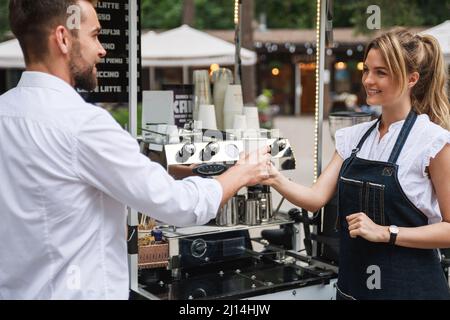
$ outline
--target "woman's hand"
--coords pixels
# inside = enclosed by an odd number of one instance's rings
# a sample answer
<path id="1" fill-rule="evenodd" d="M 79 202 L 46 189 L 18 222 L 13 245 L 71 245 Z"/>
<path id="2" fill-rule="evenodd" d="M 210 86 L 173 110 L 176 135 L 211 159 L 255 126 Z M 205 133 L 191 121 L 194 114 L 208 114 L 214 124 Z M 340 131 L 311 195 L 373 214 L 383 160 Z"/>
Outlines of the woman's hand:
<path id="1" fill-rule="evenodd" d="M 262 184 L 272 186 L 270 187 L 275 187 L 280 184 L 283 176 L 273 164 L 271 161 L 269 164 L 268 162 L 268 172 L 269 174 L 267 178 L 261 182 Z"/>
<path id="2" fill-rule="evenodd" d="M 269 164 L 271 157 L 269 151 L 269 147 L 264 147 L 249 154 L 241 154 L 239 159 L 236 164 L 220 175 L 215 178 L 221 184 L 223 191 L 221 203 L 221 207 L 226 202 L 244 186 L 249 186 L 258 184 L 269 177 Z"/>
<path id="3" fill-rule="evenodd" d="M 371 242 L 389 242 L 389 230 L 387 226 L 383 226 L 376 224 L 363 212 L 352 214 L 346 217 L 346 219 L 349 225 L 349 229 L 350 237 L 355 238 L 359 236 Z"/>

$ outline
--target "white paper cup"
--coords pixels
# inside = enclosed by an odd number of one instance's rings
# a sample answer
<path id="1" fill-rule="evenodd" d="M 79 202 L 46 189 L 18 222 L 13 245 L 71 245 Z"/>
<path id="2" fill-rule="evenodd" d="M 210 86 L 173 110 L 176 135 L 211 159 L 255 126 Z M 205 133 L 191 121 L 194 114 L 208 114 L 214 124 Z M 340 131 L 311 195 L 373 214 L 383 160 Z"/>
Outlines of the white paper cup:
<path id="1" fill-rule="evenodd" d="M 226 90 L 224 104 L 224 109 L 229 110 L 233 110 L 237 109 L 241 111 L 242 111 L 243 107 L 243 100 L 242 89 L 241 85 L 228 85 Z"/>
<path id="2" fill-rule="evenodd" d="M 244 110 L 244 114 L 249 117 L 258 117 L 258 108 L 254 106 L 246 106 L 242 109 Z"/>
<path id="3" fill-rule="evenodd" d="M 198 120 L 202 122 L 203 128 L 204 129 L 206 129 L 217 130 L 217 126 L 215 113 L 215 109 L 214 105 L 200 105 L 199 108 L 199 115 Z"/>
<path id="4" fill-rule="evenodd" d="M 247 121 L 247 128 L 249 129 L 253 129 L 258 130 L 260 127 L 259 121 L 258 108 L 256 107 L 245 107 L 243 108 L 244 112 L 244 115 L 246 115 Z"/>
<path id="5" fill-rule="evenodd" d="M 180 142 L 178 127 L 175 125 L 168 125 L 167 128 L 168 142 L 171 144 L 175 144 Z"/>
<path id="6" fill-rule="evenodd" d="M 233 128 L 234 115 L 243 115 L 243 104 L 242 89 L 241 85 L 228 85 L 225 95 L 223 112 L 224 112 L 223 116 L 224 120 L 224 129 L 228 129 Z"/>
<path id="7" fill-rule="evenodd" d="M 242 130 L 246 130 L 247 128 L 247 120 L 245 115 L 234 115 L 233 128 L 234 129 Z"/>
<path id="8" fill-rule="evenodd" d="M 194 130 L 201 130 L 203 129 L 203 125 L 202 121 L 198 120 L 194 120 Z"/>

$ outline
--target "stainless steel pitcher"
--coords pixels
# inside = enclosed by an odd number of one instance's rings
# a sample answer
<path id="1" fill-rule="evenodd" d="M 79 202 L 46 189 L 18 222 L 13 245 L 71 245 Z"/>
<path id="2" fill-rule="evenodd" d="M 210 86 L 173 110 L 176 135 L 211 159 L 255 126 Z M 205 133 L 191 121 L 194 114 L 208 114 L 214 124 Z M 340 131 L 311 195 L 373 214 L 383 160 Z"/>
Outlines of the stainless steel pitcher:
<path id="1" fill-rule="evenodd" d="M 266 222 L 270 222 L 273 218 L 272 196 L 269 186 L 264 186 L 263 190 L 262 191 L 259 196 L 261 221 L 264 223 Z"/>
<path id="2" fill-rule="evenodd" d="M 216 225 L 221 226 L 233 226 L 239 223 L 239 218 L 245 208 L 245 196 L 238 195 L 233 197 L 220 208 L 218 213 L 216 217 Z"/>
<path id="3" fill-rule="evenodd" d="M 242 223 L 246 225 L 257 225 L 261 224 L 260 207 L 260 203 L 258 199 L 247 199 L 245 209 L 244 221 L 243 219 Z"/>

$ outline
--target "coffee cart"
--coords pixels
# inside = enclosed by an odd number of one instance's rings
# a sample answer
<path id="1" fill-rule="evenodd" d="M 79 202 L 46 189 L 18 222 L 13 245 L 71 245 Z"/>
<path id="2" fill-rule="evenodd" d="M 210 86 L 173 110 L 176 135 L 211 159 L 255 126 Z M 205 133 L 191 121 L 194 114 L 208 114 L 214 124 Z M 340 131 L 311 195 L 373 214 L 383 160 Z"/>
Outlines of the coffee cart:
<path id="1" fill-rule="evenodd" d="M 251 188 L 240 191 L 226 209 L 222 208 L 216 219 L 204 226 L 178 228 L 158 223 L 153 242 L 139 245 L 139 222 L 145 214 L 129 209 L 128 222 L 128 254 L 131 295 L 152 299 L 168 300 L 189 299 L 333 299 L 335 295 L 334 285 L 337 275 L 337 266 L 333 234 L 328 234 L 328 227 L 322 220 L 322 212 L 310 213 L 298 208 L 293 208 L 288 212 L 273 211 L 269 189 L 259 191 Z M 239 152 L 246 150 L 245 145 L 252 139 L 224 135 L 221 140 L 207 135 L 208 139 L 191 140 L 175 143 L 164 140 L 154 140 L 150 137 L 137 138 L 137 29 L 137 0 L 129 0 L 129 127 L 129 132 L 140 141 L 142 152 L 165 167 L 169 172 L 171 166 L 197 164 L 198 173 L 209 176 L 218 174 L 236 162 Z M 327 1 L 318 0 L 317 19 L 318 23 L 317 62 L 318 67 L 316 113 L 315 177 L 319 175 L 321 167 L 321 144 L 323 109 L 323 76 L 325 41 L 325 31 L 327 23 Z M 295 169 L 295 156 L 288 140 L 272 132 L 262 131 L 250 137 L 272 147 L 272 162 L 281 170 Z M 240 79 L 239 51 L 240 45 L 240 1 L 236 1 L 237 14 L 235 79 Z M 185 136 L 192 136 L 194 128 L 185 128 Z"/>

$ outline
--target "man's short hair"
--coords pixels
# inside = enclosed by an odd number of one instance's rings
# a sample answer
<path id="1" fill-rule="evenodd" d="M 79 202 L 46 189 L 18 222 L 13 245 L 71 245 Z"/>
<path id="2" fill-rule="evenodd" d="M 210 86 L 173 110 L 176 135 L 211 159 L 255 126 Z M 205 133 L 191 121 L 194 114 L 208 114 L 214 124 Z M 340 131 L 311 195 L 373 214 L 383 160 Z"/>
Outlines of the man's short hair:
<path id="1" fill-rule="evenodd" d="M 81 0 L 10 0 L 9 7 L 9 17 L 11 30 L 18 40 L 22 49 L 26 63 L 36 60 L 42 61 L 48 52 L 47 40 L 51 30 L 59 25 L 65 25 L 69 16 L 68 9 L 71 6 L 76 4 Z M 84 0 L 96 5 L 97 0 Z"/>

